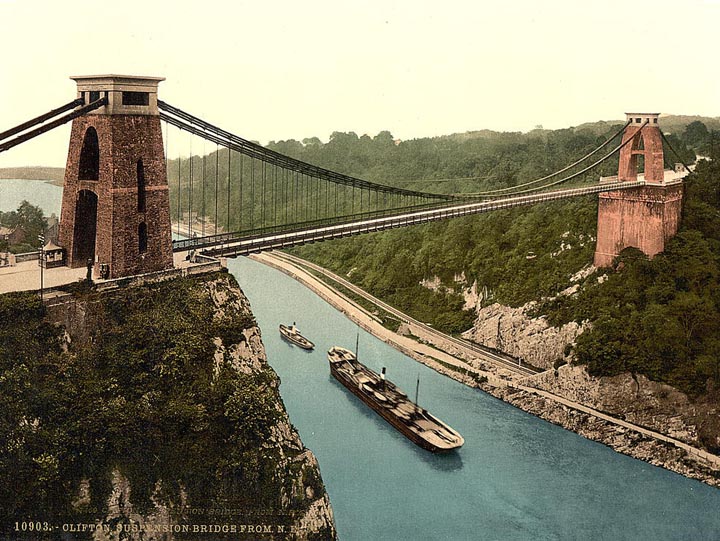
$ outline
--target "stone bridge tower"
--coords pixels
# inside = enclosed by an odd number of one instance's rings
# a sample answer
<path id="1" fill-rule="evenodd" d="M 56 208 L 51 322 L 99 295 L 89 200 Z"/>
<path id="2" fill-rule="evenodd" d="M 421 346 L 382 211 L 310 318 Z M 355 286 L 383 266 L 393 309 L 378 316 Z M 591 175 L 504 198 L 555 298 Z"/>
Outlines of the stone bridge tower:
<path id="1" fill-rule="evenodd" d="M 157 86 L 164 78 L 111 75 L 71 77 L 77 82 L 78 97 L 84 99 L 86 104 L 103 97 L 107 99 L 106 105 L 73 120 L 64 184 L 59 235 L 59 244 L 65 248 L 68 264 L 72 267 L 84 266 L 93 261 L 95 274 L 113 278 L 166 269 L 173 267 L 169 196 L 160 119 L 157 103 Z"/>
<path id="2" fill-rule="evenodd" d="M 645 185 L 635 188 L 599 194 L 597 240 L 594 262 L 595 267 L 610 266 L 617 255 L 626 247 L 636 247 L 651 257 L 664 250 L 666 242 L 677 233 L 680 219 L 683 190 L 682 175 L 674 171 L 665 171 L 662 140 L 662 134 L 658 125 L 658 114 L 627 113 L 628 124 L 624 131 L 622 142 L 631 141 L 620 150 L 618 178 L 612 181 L 630 182 L 638 180 L 638 168 L 642 159 Z"/>

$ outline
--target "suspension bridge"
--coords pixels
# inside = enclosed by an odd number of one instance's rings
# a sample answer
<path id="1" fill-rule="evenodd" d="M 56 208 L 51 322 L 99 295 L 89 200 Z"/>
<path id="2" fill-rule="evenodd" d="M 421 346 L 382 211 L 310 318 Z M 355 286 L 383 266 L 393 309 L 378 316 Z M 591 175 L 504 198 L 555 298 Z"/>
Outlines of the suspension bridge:
<path id="1" fill-rule="evenodd" d="M 554 173 L 512 186 L 483 192 L 446 194 L 404 189 L 343 174 L 287 156 L 239 136 L 157 98 L 157 87 L 162 78 L 111 75 L 72 77 L 78 84 L 77 98 L 0 134 L 0 154 L 71 121 L 72 131 L 65 177 L 59 244 L 66 249 L 69 266 L 79 266 L 90 260 L 104 266 L 109 276 L 116 277 L 162 269 L 172 265 L 172 252 L 198 251 L 212 255 L 233 256 L 533 204 L 601 193 L 596 264 L 604 264 L 624 246 L 634 245 L 654 256 L 678 227 L 683 180 L 689 169 L 671 168 L 666 161 L 662 146 L 670 144 L 658 126 L 658 115 L 628 113 L 626 123 L 598 147 Z M 170 127 L 198 141 L 195 148 L 215 145 L 215 152 L 169 161 L 167 149 Z M 618 176 L 598 180 L 594 172 L 609 160 L 619 160 Z M 662 223 L 656 224 L 657 208 L 641 210 L 649 205 L 662 206 Z M 177 177 L 171 200 L 168 173 Z M 638 174 L 638 157 L 643 160 L 645 174 Z M 177 239 L 171 240 L 172 223 L 177 224 Z"/>

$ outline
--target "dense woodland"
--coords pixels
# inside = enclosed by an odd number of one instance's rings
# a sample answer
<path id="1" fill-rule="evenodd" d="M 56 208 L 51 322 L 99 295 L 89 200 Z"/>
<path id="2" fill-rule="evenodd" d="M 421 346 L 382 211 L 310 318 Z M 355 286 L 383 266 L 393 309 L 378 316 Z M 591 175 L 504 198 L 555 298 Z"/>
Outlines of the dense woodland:
<path id="1" fill-rule="evenodd" d="M 255 324 L 251 314 L 227 305 L 221 318 L 214 312 L 200 279 L 183 279 L 141 288 L 130 288 L 115 296 L 90 294 L 84 322 L 79 320 L 74 325 L 87 325 L 85 339 L 81 330 L 70 345 L 63 341 L 63 329 L 48 322 L 41 302 L 35 293 L 0 294 L 0 442 L 0 521 L 0 538 L 16 538 L 11 523 L 21 517 L 32 517 L 42 508 L 44 521 L 93 523 L 106 516 L 112 471 L 119 470 L 131 483 L 133 508 L 140 513 L 155 509 L 153 498 L 177 510 L 183 492 L 190 507 L 210 508 L 218 502 L 236 508 L 297 511 L 295 500 L 280 502 L 292 478 L 279 476 L 276 465 L 282 450 L 259 445 L 267 440 L 280 415 L 275 375 L 267 365 L 247 375 L 214 357 L 213 338 L 219 336 L 226 347 L 245 341 L 242 331 Z M 314 473 L 302 471 L 307 483 L 320 495 L 323 485 Z M 84 496 L 80 487 L 83 479 L 90 481 Z M 40 532 L 27 538 L 43 538 Z"/>

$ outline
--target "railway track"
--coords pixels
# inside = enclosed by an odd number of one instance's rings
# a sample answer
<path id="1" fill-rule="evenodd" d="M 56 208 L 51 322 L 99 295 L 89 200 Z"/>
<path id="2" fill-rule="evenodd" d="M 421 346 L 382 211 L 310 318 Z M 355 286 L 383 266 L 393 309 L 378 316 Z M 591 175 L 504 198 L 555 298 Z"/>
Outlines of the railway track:
<path id="1" fill-rule="evenodd" d="M 371 302 L 375 305 L 403 322 L 421 328 L 426 334 L 431 335 L 441 342 L 449 343 L 468 352 L 477 358 L 484 361 L 499 365 L 516 373 L 526 376 L 535 375 L 543 371 L 523 364 L 520 360 L 515 360 L 481 347 L 469 341 L 454 337 L 441 332 L 428 325 L 413 318 L 382 301 L 345 279 L 320 266 L 298 257 L 286 253 L 274 252 L 273 255 L 291 264 L 312 270 L 341 285 L 354 293 Z"/>

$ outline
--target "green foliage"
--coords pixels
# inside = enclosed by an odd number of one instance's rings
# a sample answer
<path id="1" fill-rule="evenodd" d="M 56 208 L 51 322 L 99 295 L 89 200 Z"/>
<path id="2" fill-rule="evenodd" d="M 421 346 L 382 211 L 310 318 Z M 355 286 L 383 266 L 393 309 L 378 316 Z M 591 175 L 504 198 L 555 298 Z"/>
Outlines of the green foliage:
<path id="1" fill-rule="evenodd" d="M 294 249 L 296 253 L 343 275 L 375 295 L 422 321 L 428 322 L 445 332 L 460 333 L 472 325 L 474 312 L 461 310 L 464 302 L 459 290 L 475 282 L 489 291 L 489 301 L 518 306 L 542 296 L 553 295 L 568 286 L 571 275 L 584 266 L 592 256 L 594 245 L 592 238 L 596 222 L 596 203 L 589 198 L 567 202 L 543 204 L 530 208 L 496 212 L 490 215 L 475 216 L 310 245 Z M 420 282 L 439 277 L 443 285 L 439 291 L 431 291 Z M 463 273 L 464 281 L 456 283 L 455 278 Z"/>
<path id="2" fill-rule="evenodd" d="M 624 250 L 617 259 L 614 271 L 603 270 L 590 276 L 577 296 L 559 298 L 545 303 L 539 310 L 548 314 L 550 322 L 558 325 L 570 320 L 591 322 L 592 326 L 578 338 L 575 353 L 579 362 L 587 364 L 591 375 L 614 375 L 628 371 L 671 384 L 694 396 L 703 394 L 709 389 L 717 389 L 720 382 L 720 342 L 716 334 L 720 324 L 720 201 L 718 195 L 719 166 L 714 162 L 700 162 L 695 173 L 686 180 L 685 204 L 681 232 L 667 244 L 665 252 L 650 260 L 638 250 L 631 248 Z"/>
<path id="3" fill-rule="evenodd" d="M 684 139 L 673 134 L 669 134 L 665 136 L 666 141 L 663 142 L 665 163 L 665 168 L 670 167 L 675 163 L 692 164 L 696 159 L 696 153 L 692 146 Z"/>
<path id="4" fill-rule="evenodd" d="M 52 499 L 63 487 L 57 486 L 58 472 L 64 454 L 57 446 L 60 435 L 53 426 L 47 426 L 37 420 L 51 413 L 56 393 L 54 388 L 45 384 L 47 379 L 56 377 L 58 368 L 55 364 L 59 351 L 59 340 L 55 329 L 43 321 L 44 309 L 37 295 L 21 293 L 0 295 L 0 412 L 0 440 L 2 444 L 0 456 L 0 511 L 5 521 L 18 516 L 20 510 L 31 510 L 39 498 Z"/>
<path id="5" fill-rule="evenodd" d="M 27 200 L 21 202 L 21 203 L 16 211 L 4 212 L 0 212 L 0 225 L 13 229 L 18 228 L 22 229 L 26 233 L 22 243 L 8 247 L 12 253 L 21 253 L 35 250 L 40 247 L 40 242 L 38 239 L 38 235 L 44 232 L 46 227 L 45 217 L 41 208 L 30 204 Z"/>
<path id="6" fill-rule="evenodd" d="M 460 288 L 476 282 L 486 293 L 485 301 L 518 306 L 532 300 L 545 299 L 535 311 L 558 325 L 571 320 L 592 322 L 592 327 L 579 338 L 575 351 L 579 362 L 586 363 L 593 374 L 611 375 L 629 371 L 672 384 L 695 396 L 720 384 L 720 361 L 717 331 L 720 326 L 718 292 L 718 256 L 720 252 L 720 169 L 717 160 L 699 162 L 696 174 L 687 179 L 681 231 L 653 261 L 631 248 L 620 255 L 616 272 L 601 271 L 587 278 L 576 296 L 557 295 L 571 284 L 570 277 L 592 261 L 598 206 L 592 197 L 470 217 L 301 247 L 295 252 L 343 275 L 393 305 L 448 332 L 458 332 L 471 325 L 472 315 L 461 311 Z M 374 140 L 349 134 L 334 134 L 327 146 L 295 147 L 299 158 L 340 167 L 347 173 L 408 188 L 441 192 L 478 191 L 514 185 L 560 168 L 602 141 L 617 126 L 603 126 L 592 129 L 537 131 L 525 135 L 484 133 L 475 136 L 425 139 L 384 146 L 381 153 Z M 679 157 L 666 148 L 667 160 L 692 162 L 695 150 L 720 158 L 720 144 L 713 146 L 713 133 L 697 120 L 667 139 Z M 483 179 L 427 183 L 418 179 L 472 177 Z M 441 280 L 438 291 L 430 291 L 420 283 L 437 278 Z M 612 174 L 615 163 L 600 174 Z M 455 282 L 461 273 L 465 281 Z"/>
<path id="7" fill-rule="evenodd" d="M 709 141 L 710 133 L 704 123 L 700 121 L 694 121 L 688 124 L 683 133 L 682 137 L 686 144 L 689 146 L 699 150 L 706 146 Z"/>
<path id="8" fill-rule="evenodd" d="M 26 243 L 21 243 L 19 244 L 10 245 L 8 251 L 14 254 L 19 254 L 26 253 L 38 250 L 39 247 Z"/>
<path id="9" fill-rule="evenodd" d="M 161 482 L 160 496 L 168 503 L 178 500 L 181 488 L 187 495 L 190 506 L 211 507 L 216 499 L 230 498 L 239 506 L 280 506 L 282 484 L 273 460 L 261 446 L 281 418 L 280 399 L 269 366 L 247 375 L 231 367 L 229 360 L 215 361 L 213 339 L 220 334 L 227 349 L 245 340 L 242 331 L 254 323 L 252 316 L 229 308 L 221 318 L 211 308 L 201 279 L 184 279 L 138 288 L 129 288 L 116 295 L 83 294 L 88 301 L 87 327 L 93 331 L 87 340 L 74 341 L 65 352 L 62 347 L 62 328 L 49 325 L 44 321 L 44 309 L 36 295 L 18 294 L 0 295 L 0 439 L 0 532 L 19 516 L 30 516 L 39 508 L 47 519 L 79 516 L 72 503 L 82 479 L 91 479 L 91 501 L 82 506 L 92 523 L 102 514 L 110 489 L 111 472 L 117 469 L 129 480 L 134 505 L 140 512 L 153 506 L 151 499 Z"/>

